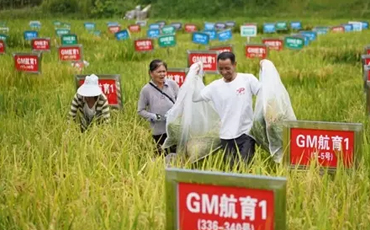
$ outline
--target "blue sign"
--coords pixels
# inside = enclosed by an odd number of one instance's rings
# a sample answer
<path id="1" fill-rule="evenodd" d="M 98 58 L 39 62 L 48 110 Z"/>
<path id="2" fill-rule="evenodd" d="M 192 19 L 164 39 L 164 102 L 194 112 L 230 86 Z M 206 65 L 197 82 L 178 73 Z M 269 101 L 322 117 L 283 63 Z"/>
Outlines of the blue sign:
<path id="1" fill-rule="evenodd" d="M 150 24 L 149 27 L 150 30 L 160 29 L 160 27 L 161 29 L 160 24 Z"/>
<path id="2" fill-rule="evenodd" d="M 352 26 L 353 31 L 361 31 L 362 29 L 362 23 L 353 23 Z"/>
<path id="3" fill-rule="evenodd" d="M 108 22 L 107 25 L 108 27 L 113 26 L 119 26 L 119 23 L 117 22 Z"/>
<path id="4" fill-rule="evenodd" d="M 27 40 L 31 40 L 38 37 L 38 32 L 36 31 L 25 31 L 24 34 L 24 39 Z"/>
<path id="5" fill-rule="evenodd" d="M 192 37 L 192 42 L 198 44 L 204 45 L 208 45 L 210 40 L 210 36 L 206 33 L 198 32 L 193 32 Z"/>
<path id="6" fill-rule="evenodd" d="M 85 29 L 90 30 L 94 30 L 95 28 L 95 23 L 86 22 L 85 24 L 84 22 L 84 25 Z"/>
<path id="7" fill-rule="evenodd" d="M 353 25 L 351 24 L 342 24 L 343 27 L 344 25 L 345 31 L 345 32 L 349 32 L 353 31 Z"/>
<path id="8" fill-rule="evenodd" d="M 300 34 L 306 37 L 306 36 L 308 37 L 310 41 L 312 41 L 316 40 L 317 36 L 317 33 L 314 31 L 300 31 Z"/>
<path id="9" fill-rule="evenodd" d="M 369 22 L 363 21 L 362 22 L 362 29 L 369 29 Z"/>
<path id="10" fill-rule="evenodd" d="M 220 31 L 218 34 L 218 40 L 220 41 L 224 41 L 231 40 L 232 38 L 232 31 L 230 29 L 226 29 L 228 30 Z"/>
<path id="11" fill-rule="evenodd" d="M 160 29 L 150 29 L 148 30 L 147 31 L 147 37 L 150 38 L 157 38 L 160 34 Z"/>
<path id="12" fill-rule="evenodd" d="M 275 27 L 275 23 L 264 23 L 263 28 L 263 33 L 274 33 L 276 32 Z"/>
<path id="13" fill-rule="evenodd" d="M 290 24 L 292 30 L 298 30 L 302 29 L 302 23 L 299 21 L 295 21 L 291 22 L 291 26 Z"/>
<path id="14" fill-rule="evenodd" d="M 125 40 L 130 38 L 130 35 L 127 29 L 126 30 L 122 30 L 116 33 L 115 32 L 115 36 L 118 41 Z"/>
<path id="15" fill-rule="evenodd" d="M 319 26 L 318 27 L 314 27 L 313 30 L 314 31 L 318 34 L 316 35 L 323 35 L 328 33 L 329 29 L 329 27 Z"/>
<path id="16" fill-rule="evenodd" d="M 31 21 L 29 24 L 32 30 L 33 29 L 40 29 L 41 27 L 41 22 L 37 21 Z"/>
<path id="17" fill-rule="evenodd" d="M 204 30 L 214 30 L 215 28 L 215 24 L 214 23 L 206 22 L 204 24 Z"/>
<path id="18" fill-rule="evenodd" d="M 217 31 L 215 30 L 204 30 L 203 33 L 207 33 L 210 37 L 210 40 L 216 40 L 217 38 Z"/>

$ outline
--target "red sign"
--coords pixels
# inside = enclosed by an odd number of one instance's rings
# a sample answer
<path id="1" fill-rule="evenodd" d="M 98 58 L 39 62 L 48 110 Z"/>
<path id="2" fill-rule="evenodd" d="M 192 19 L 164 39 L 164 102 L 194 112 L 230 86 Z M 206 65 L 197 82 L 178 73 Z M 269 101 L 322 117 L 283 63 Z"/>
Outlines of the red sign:
<path id="1" fill-rule="evenodd" d="M 363 59 L 364 65 L 370 65 L 370 54 L 369 57 L 364 57 Z"/>
<path id="2" fill-rule="evenodd" d="M 282 39 L 272 38 L 265 38 L 267 39 L 262 39 L 262 43 L 266 45 L 270 50 L 275 50 L 279 51 L 283 49 L 283 41 Z"/>
<path id="3" fill-rule="evenodd" d="M 50 39 L 42 38 L 36 38 L 34 39 L 33 39 L 31 43 L 32 49 L 32 50 L 37 51 L 50 51 Z"/>
<path id="4" fill-rule="evenodd" d="M 59 54 L 59 59 L 62 61 L 77 61 L 82 60 L 82 47 L 80 46 L 62 46 L 61 48 L 60 46 L 58 50 Z"/>
<path id="5" fill-rule="evenodd" d="M 219 53 L 226 52 L 232 52 L 233 50 L 231 45 L 226 45 L 224 46 L 210 47 L 209 50 L 219 51 Z"/>
<path id="6" fill-rule="evenodd" d="M 109 26 L 109 30 L 111 34 L 112 32 L 114 34 L 120 31 L 121 30 L 121 26 Z"/>
<path id="7" fill-rule="evenodd" d="M 16 70 L 24 72 L 36 73 L 40 72 L 39 54 L 14 54 L 14 61 Z"/>
<path id="8" fill-rule="evenodd" d="M 184 27 L 186 32 L 191 33 L 197 31 L 197 26 L 194 24 L 185 24 L 185 26 Z"/>
<path id="9" fill-rule="evenodd" d="M 335 26 L 331 28 L 331 31 L 336 33 L 339 32 L 345 32 L 345 30 L 344 26 Z"/>
<path id="10" fill-rule="evenodd" d="M 106 97 L 107 97 L 109 105 L 117 105 L 118 103 L 118 96 L 116 84 L 116 80 L 112 79 L 99 79 L 98 81 L 101 88 L 101 89 Z M 84 79 L 79 80 L 79 84 L 80 86 L 84 83 Z"/>
<path id="11" fill-rule="evenodd" d="M 135 50 L 139 52 L 150 51 L 154 49 L 153 44 L 153 40 L 151 39 L 139 39 L 134 41 Z"/>
<path id="12" fill-rule="evenodd" d="M 218 71 L 217 66 L 217 56 L 218 56 L 217 52 L 213 51 L 209 52 L 205 51 L 205 52 L 198 51 L 200 52 L 196 52 L 192 53 L 193 52 L 188 53 L 188 67 L 197 62 L 200 61 L 203 63 L 203 68 L 204 72 L 216 72 Z"/>
<path id="13" fill-rule="evenodd" d="M 236 187 L 231 187 L 211 185 L 183 183 L 179 182 L 178 185 L 178 230 L 220 229 L 227 230 L 225 229 L 255 230 L 259 229 L 268 230 L 274 230 L 274 192 L 271 190 L 255 189 Z"/>
<path id="14" fill-rule="evenodd" d="M 0 54 L 5 54 L 5 48 L 6 50 L 5 45 L 5 44 L 4 40 L 0 40 Z"/>
<path id="15" fill-rule="evenodd" d="M 180 88 L 185 80 L 186 76 L 186 72 L 184 71 L 177 71 L 173 70 L 173 71 L 169 69 L 167 72 L 167 78 L 174 80 L 179 86 Z"/>
<path id="16" fill-rule="evenodd" d="M 248 43 L 245 47 L 245 53 L 247 58 L 256 58 L 265 59 L 267 56 L 267 46 L 265 45 L 248 45 Z"/>
<path id="17" fill-rule="evenodd" d="M 128 28 L 130 32 L 140 32 L 141 30 L 141 29 L 140 25 L 134 24 L 132 26 L 131 24 Z"/>
<path id="18" fill-rule="evenodd" d="M 330 130 L 304 129 L 305 128 L 290 128 L 291 135 L 290 142 L 291 143 L 290 156 L 290 163 L 296 165 L 309 165 L 311 159 L 316 158 L 320 165 L 328 167 L 336 167 L 337 165 L 339 154 L 343 156 L 339 157 L 343 160 L 344 166 L 348 168 L 352 165 L 354 156 L 354 139 L 355 135 L 354 131 Z"/>

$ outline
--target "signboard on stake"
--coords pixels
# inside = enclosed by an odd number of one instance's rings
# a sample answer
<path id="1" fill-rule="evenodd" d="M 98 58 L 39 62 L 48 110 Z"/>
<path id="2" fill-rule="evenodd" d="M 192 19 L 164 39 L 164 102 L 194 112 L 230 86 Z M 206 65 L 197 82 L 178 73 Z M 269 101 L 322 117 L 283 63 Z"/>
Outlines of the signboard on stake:
<path id="1" fill-rule="evenodd" d="M 332 28 L 331 26 L 331 31 L 334 33 L 341 33 L 345 32 L 345 30 L 344 26 L 333 26 Z"/>
<path id="2" fill-rule="evenodd" d="M 268 50 L 266 45 L 264 44 L 247 44 L 249 43 L 245 44 L 245 54 L 247 58 L 256 58 L 265 59 L 267 56 Z"/>
<path id="3" fill-rule="evenodd" d="M 149 25 L 149 29 L 158 29 L 158 31 L 161 27 L 159 24 L 155 23 Z"/>
<path id="4" fill-rule="evenodd" d="M 318 27 L 314 27 L 313 30 L 314 31 L 318 34 L 316 35 L 323 35 L 328 33 L 329 31 L 329 27 L 321 26 L 316 26 Z"/>
<path id="5" fill-rule="evenodd" d="M 165 48 L 169 47 L 173 47 L 176 46 L 176 39 L 175 35 L 171 34 L 173 35 L 163 35 L 159 37 L 158 38 L 158 43 L 159 47 Z"/>
<path id="6" fill-rule="evenodd" d="M 7 35 L 5 34 L 0 34 L 0 40 L 6 41 L 7 39 Z"/>
<path id="7" fill-rule="evenodd" d="M 370 65 L 370 55 L 366 54 L 367 55 L 361 55 L 362 63 L 363 67 L 365 65 Z"/>
<path id="8" fill-rule="evenodd" d="M 279 51 L 283 49 L 284 43 L 283 39 L 277 38 L 263 38 L 262 41 L 262 43 L 266 45 L 269 49 L 270 50 L 274 50 Z"/>
<path id="9" fill-rule="evenodd" d="M 362 22 L 352 21 L 350 21 L 347 23 L 352 25 L 352 30 L 354 31 L 361 32 L 362 30 Z"/>
<path id="10" fill-rule="evenodd" d="M 95 30 L 96 26 L 96 24 L 91 22 L 85 22 L 84 25 L 85 29 L 86 29 L 90 31 L 91 31 Z"/>
<path id="11" fill-rule="evenodd" d="M 219 53 L 226 52 L 233 52 L 233 46 L 230 44 L 226 45 L 224 45 L 216 46 L 209 47 L 208 51 L 209 50 L 218 51 Z"/>
<path id="12" fill-rule="evenodd" d="M 284 46 L 287 48 L 292 49 L 299 50 L 303 48 L 305 44 L 305 40 L 303 36 L 286 36 L 284 39 Z"/>
<path id="13" fill-rule="evenodd" d="M 210 37 L 207 33 L 199 32 L 194 32 L 192 35 L 192 42 L 196 44 L 204 45 L 208 45 L 210 41 Z"/>
<path id="14" fill-rule="evenodd" d="M 353 25 L 351 24 L 342 24 L 343 28 L 344 26 L 344 31 L 347 32 L 352 32 L 353 30 Z"/>
<path id="15" fill-rule="evenodd" d="M 307 36 L 308 37 L 310 41 L 312 41 L 316 40 L 317 36 L 317 32 L 313 31 L 301 31 L 298 33 L 304 36 Z"/>
<path id="16" fill-rule="evenodd" d="M 30 21 L 29 24 L 31 29 L 39 30 L 41 27 L 41 22 L 39 21 Z"/>
<path id="17" fill-rule="evenodd" d="M 277 31 L 284 31 L 288 30 L 287 23 L 288 22 L 276 22 L 275 27 Z"/>
<path id="18" fill-rule="evenodd" d="M 274 33 L 276 32 L 275 27 L 275 23 L 264 23 L 263 28 L 263 33 Z"/>
<path id="19" fill-rule="evenodd" d="M 167 74 L 166 78 L 174 80 L 178 85 L 180 87 L 181 87 L 185 80 L 188 70 L 188 68 L 170 68 L 167 70 Z"/>
<path id="20" fill-rule="evenodd" d="M 311 160 L 317 160 L 321 167 L 326 168 L 331 171 L 336 170 L 338 163 L 343 163 L 345 168 L 353 168 L 360 157 L 362 140 L 362 124 L 358 123 L 317 122 L 315 121 L 287 121 L 284 125 L 283 149 L 288 149 L 284 157 L 286 164 L 293 168 L 305 169 L 311 162 Z"/>
<path id="21" fill-rule="evenodd" d="M 27 41 L 29 41 L 33 39 L 38 37 L 38 32 L 36 31 L 24 31 L 24 39 Z"/>
<path id="22" fill-rule="evenodd" d="M 0 27 L 0 33 L 9 33 L 9 28 L 7 27 Z"/>
<path id="23" fill-rule="evenodd" d="M 145 20 L 139 20 L 134 23 L 138 25 L 141 27 L 145 27 L 147 23 L 147 21 Z"/>
<path id="24" fill-rule="evenodd" d="M 196 25 L 195 24 L 191 24 L 187 23 L 186 25 L 185 23 L 184 29 L 185 27 L 185 32 L 190 33 L 196 32 L 198 30 Z"/>
<path id="25" fill-rule="evenodd" d="M 61 36 L 61 45 L 77 45 L 78 43 L 77 35 L 75 34 L 65 34 Z"/>
<path id="26" fill-rule="evenodd" d="M 6 52 L 6 44 L 4 40 L 0 40 L 0 55 L 7 53 Z"/>
<path id="27" fill-rule="evenodd" d="M 150 38 L 156 38 L 160 36 L 160 30 L 158 29 L 151 29 L 147 30 L 147 37 Z"/>
<path id="28" fill-rule="evenodd" d="M 217 38 L 217 31 L 215 30 L 204 30 L 203 33 L 207 33 L 210 37 L 210 40 L 216 40 Z"/>
<path id="29" fill-rule="evenodd" d="M 299 21 L 292 21 L 290 24 L 291 29 L 294 30 L 301 30 L 302 28 L 302 23 Z"/>
<path id="30" fill-rule="evenodd" d="M 62 61 L 82 61 L 83 59 L 83 54 L 82 45 L 80 44 L 76 45 L 67 45 L 58 47 L 59 60 Z"/>
<path id="31" fill-rule="evenodd" d="M 364 49 L 364 54 L 370 54 L 370 45 L 367 45 Z M 1 36 L 0 38 L 1 40 Z"/>
<path id="32" fill-rule="evenodd" d="M 249 44 L 250 40 L 250 37 L 256 37 L 257 35 L 257 24 L 244 24 L 246 25 L 241 25 L 240 28 L 240 33 L 241 37 L 247 37 L 248 41 Z"/>
<path id="33" fill-rule="evenodd" d="M 370 82 L 370 65 L 364 65 L 363 68 L 364 77 L 363 75 L 364 81 L 364 85 L 366 89 L 367 83 L 368 82 Z"/>
<path id="34" fill-rule="evenodd" d="M 136 24 L 132 24 L 134 25 L 129 25 L 128 28 L 131 33 L 137 33 L 141 31 L 141 29 L 140 25 Z"/>
<path id="35" fill-rule="evenodd" d="M 369 22 L 363 21 L 362 22 L 362 30 L 365 30 L 369 28 Z"/>
<path id="36" fill-rule="evenodd" d="M 45 52 L 49 52 L 51 47 L 50 38 L 34 38 L 36 39 L 32 39 L 31 43 L 32 51 Z"/>
<path id="37" fill-rule="evenodd" d="M 216 22 L 215 25 L 215 29 L 218 30 L 225 30 L 227 26 L 226 25 L 225 23 L 221 22 Z"/>
<path id="38" fill-rule="evenodd" d="M 258 230 L 256 229 L 271 230 L 275 229 L 282 230 L 286 230 L 286 199 L 287 183 L 286 178 L 276 177 L 260 176 L 248 174 L 236 174 L 185 169 L 167 168 L 165 176 L 166 202 L 166 217 L 167 223 L 166 230 L 212 229 Z"/>
<path id="39" fill-rule="evenodd" d="M 156 24 L 157 24 L 161 27 L 159 29 L 164 27 L 166 24 L 166 22 L 164 21 L 157 21 Z"/>
<path id="40" fill-rule="evenodd" d="M 122 109 L 123 107 L 122 97 L 121 92 L 121 78 L 119 74 L 112 74 L 114 75 L 106 74 L 97 74 L 98 78 L 99 78 L 98 82 L 101 89 L 106 97 L 107 97 L 109 106 L 115 109 Z M 86 76 L 89 76 L 87 75 L 75 75 L 75 78 L 76 88 L 80 87 L 84 82 Z"/>
<path id="41" fill-rule="evenodd" d="M 162 34 L 167 34 L 165 35 L 171 34 L 175 34 L 176 32 L 176 28 L 173 26 L 164 26 L 162 29 Z"/>
<path id="42" fill-rule="evenodd" d="M 108 27 L 109 32 L 112 34 L 114 34 L 120 31 L 121 30 L 121 26 L 119 25 L 112 25 Z"/>
<path id="43" fill-rule="evenodd" d="M 232 39 L 232 33 L 231 29 L 228 29 L 218 32 L 218 40 L 222 42 L 227 41 Z"/>
<path id="44" fill-rule="evenodd" d="M 182 23 L 178 22 L 174 22 L 170 24 L 171 26 L 175 27 L 176 30 L 180 30 L 182 27 Z"/>
<path id="45" fill-rule="evenodd" d="M 226 21 L 225 23 L 228 29 L 229 28 L 234 28 L 236 24 L 235 21 Z"/>
<path id="46" fill-rule="evenodd" d="M 21 72 L 39 74 L 41 73 L 41 53 L 13 53 L 14 66 L 15 66 L 16 71 Z"/>
<path id="47" fill-rule="evenodd" d="M 193 64 L 199 61 L 203 62 L 203 69 L 205 73 L 212 73 L 216 74 L 218 73 L 217 62 L 217 57 L 219 53 L 218 51 L 208 50 L 189 50 L 187 51 L 188 67 L 189 67 Z"/>
<path id="48" fill-rule="evenodd" d="M 58 28 L 60 29 L 56 29 L 56 32 L 57 36 L 61 37 L 63 35 L 70 34 L 70 29 L 62 28 Z"/>
<path id="49" fill-rule="evenodd" d="M 209 22 L 205 22 L 204 25 L 204 30 L 215 30 L 215 23 Z"/>
<path id="50" fill-rule="evenodd" d="M 145 39 L 138 39 L 134 40 L 134 43 L 135 51 L 140 52 L 146 52 L 154 50 L 154 47 L 153 40 L 148 38 L 143 38 Z"/>
<path id="51" fill-rule="evenodd" d="M 122 30 L 116 33 L 115 34 L 115 38 L 119 41 L 126 40 L 130 38 L 130 34 L 128 30 L 126 29 L 124 30 Z"/>

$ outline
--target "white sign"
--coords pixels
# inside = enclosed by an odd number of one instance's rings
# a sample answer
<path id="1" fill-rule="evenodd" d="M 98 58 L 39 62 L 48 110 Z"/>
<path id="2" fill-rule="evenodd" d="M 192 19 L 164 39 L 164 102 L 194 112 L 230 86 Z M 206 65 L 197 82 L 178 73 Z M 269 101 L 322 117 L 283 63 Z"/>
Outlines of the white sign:
<path id="1" fill-rule="evenodd" d="M 348 24 L 352 24 L 353 28 L 353 31 L 362 31 L 362 22 L 354 21 L 349 21 Z"/>
<path id="2" fill-rule="evenodd" d="M 240 27 L 240 31 L 241 37 L 256 37 L 257 35 L 257 25 L 243 25 L 241 26 Z"/>

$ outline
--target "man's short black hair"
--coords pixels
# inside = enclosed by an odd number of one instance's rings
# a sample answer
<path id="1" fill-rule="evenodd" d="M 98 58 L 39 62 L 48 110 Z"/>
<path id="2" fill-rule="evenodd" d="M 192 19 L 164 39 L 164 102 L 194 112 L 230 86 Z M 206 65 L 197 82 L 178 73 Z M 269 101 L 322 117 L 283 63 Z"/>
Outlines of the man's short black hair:
<path id="1" fill-rule="evenodd" d="M 219 54 L 217 58 L 217 63 L 220 60 L 225 60 L 230 59 L 231 63 L 234 64 L 235 64 L 235 55 L 231 52 L 223 52 Z"/>

